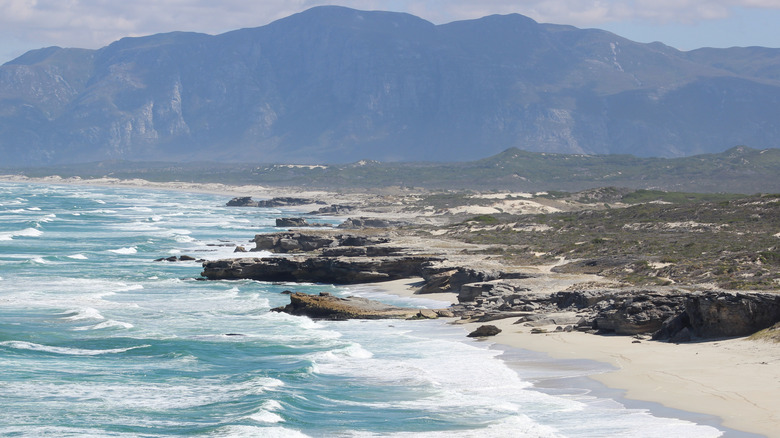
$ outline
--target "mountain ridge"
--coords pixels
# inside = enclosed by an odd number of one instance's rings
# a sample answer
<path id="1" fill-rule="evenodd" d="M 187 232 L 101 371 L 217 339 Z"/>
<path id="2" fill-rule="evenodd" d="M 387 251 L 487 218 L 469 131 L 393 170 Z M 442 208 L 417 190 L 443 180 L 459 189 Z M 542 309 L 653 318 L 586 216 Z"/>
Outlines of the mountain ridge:
<path id="1" fill-rule="evenodd" d="M 41 165 L 118 159 L 156 161 L 294 162 L 299 163 L 347 162 L 365 158 L 384 161 L 471 160 L 512 147 L 541 152 L 603 154 L 617 153 L 672 157 L 721 151 L 739 144 L 760 148 L 780 146 L 780 125 L 776 121 L 780 94 L 780 49 L 758 48 L 704 49 L 682 52 L 659 43 L 640 44 L 603 30 L 540 23 L 518 14 L 492 16 L 437 25 L 409 14 L 324 6 L 313 8 L 260 27 L 235 30 L 215 36 L 190 32 L 173 32 L 119 40 L 98 50 L 51 48 L 34 50 L 0 66 L 0 151 L 6 158 L 3 165 Z"/>

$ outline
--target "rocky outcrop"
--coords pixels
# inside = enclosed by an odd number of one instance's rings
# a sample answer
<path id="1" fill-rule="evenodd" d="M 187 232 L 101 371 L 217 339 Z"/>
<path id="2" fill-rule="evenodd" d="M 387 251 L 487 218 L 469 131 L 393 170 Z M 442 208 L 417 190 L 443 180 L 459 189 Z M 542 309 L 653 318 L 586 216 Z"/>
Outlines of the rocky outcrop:
<path id="1" fill-rule="evenodd" d="M 305 218 L 297 217 L 288 217 L 286 218 L 277 218 L 275 221 L 275 227 L 304 227 L 311 226 Z"/>
<path id="2" fill-rule="evenodd" d="M 235 197 L 226 203 L 226 206 L 231 207 L 258 207 L 258 201 L 253 201 L 251 197 Z"/>
<path id="3" fill-rule="evenodd" d="M 359 218 L 349 218 L 337 227 L 339 228 L 350 229 L 373 228 L 383 228 L 398 227 L 408 225 L 408 222 L 398 221 L 393 221 L 384 219 L 361 217 Z"/>
<path id="4" fill-rule="evenodd" d="M 251 251 L 268 251 L 276 253 L 305 252 L 310 252 L 327 248 L 348 247 L 362 247 L 379 245 L 389 242 L 389 238 L 377 237 L 361 236 L 349 234 L 319 234 L 309 233 L 287 232 L 288 233 L 259 234 L 255 236 L 254 240 L 256 247 Z"/>
<path id="5" fill-rule="evenodd" d="M 770 327 L 780 321 L 780 294 L 770 293 L 733 293 L 721 291 L 706 292 L 691 294 L 685 297 L 684 311 L 664 322 L 663 327 L 654 334 L 654 339 L 670 339 L 690 337 L 709 338 L 745 336 Z"/>
<path id="6" fill-rule="evenodd" d="M 450 263 L 430 263 L 422 268 L 422 276 L 425 281 L 425 285 L 421 289 L 419 293 L 461 292 L 464 285 L 501 279 L 516 279 L 529 278 L 531 275 L 524 273 L 511 273 L 495 270 L 477 269 L 468 267 L 453 265 Z M 468 291 L 463 298 L 459 297 L 460 302 L 472 301 L 471 296 Z"/>
<path id="7" fill-rule="evenodd" d="M 357 207 L 349 205 L 334 204 L 324 207 L 322 207 L 315 211 L 310 212 L 309 214 L 323 214 L 340 215 L 344 215 L 348 214 L 358 208 Z"/>
<path id="8" fill-rule="evenodd" d="M 205 260 L 201 259 L 197 259 L 194 257 L 186 255 L 182 255 L 177 258 L 176 256 L 172 256 L 161 258 L 156 259 L 153 261 L 157 262 L 168 261 L 166 262 L 188 261 L 195 261 L 202 262 Z"/>
<path id="9" fill-rule="evenodd" d="M 226 206 L 245 207 L 254 207 L 271 208 L 297 206 L 315 204 L 325 204 L 325 202 L 306 198 L 288 197 L 277 197 L 267 200 L 255 201 L 250 197 L 236 197 L 227 202 Z"/>
<path id="10" fill-rule="evenodd" d="M 306 282 L 336 284 L 353 284 L 378 282 L 419 276 L 421 264 L 430 260 L 426 257 L 379 257 L 373 258 L 353 257 L 349 258 L 333 257 L 271 257 L 269 258 L 250 258 L 207 261 L 203 263 L 204 270 L 201 275 L 211 280 L 226 279 L 248 279 L 273 282 Z"/>
<path id="11" fill-rule="evenodd" d="M 344 298 L 336 297 L 328 293 L 322 293 L 315 295 L 300 293 L 291 293 L 290 298 L 291 302 L 286 306 L 274 308 L 272 311 L 288 313 L 294 315 L 306 316 L 317 319 L 343 320 L 348 319 L 406 319 L 417 318 L 426 319 L 440 316 L 435 310 L 397 307 L 389 305 L 376 301 L 358 297 L 350 297 Z"/>
<path id="12" fill-rule="evenodd" d="M 715 291 L 697 293 L 665 287 L 634 289 L 621 287 L 586 290 L 570 290 L 547 294 L 536 293 L 524 287 L 521 280 L 494 280 L 463 285 L 459 297 L 460 304 L 453 307 L 455 313 L 477 321 L 485 321 L 518 316 L 518 312 L 530 312 L 521 316 L 519 321 L 531 326 L 555 324 L 574 324 L 578 330 L 621 335 L 649 334 L 655 339 L 676 342 L 686 342 L 694 339 L 745 336 L 769 327 L 780 321 L 780 294 L 764 293 L 734 293 Z M 551 316 L 569 310 L 571 320 L 565 321 Z"/>
<path id="13" fill-rule="evenodd" d="M 651 334 L 661 329 L 665 321 L 681 313 L 685 307 L 685 293 L 678 291 L 670 293 L 661 293 L 642 290 L 625 293 L 614 294 L 608 299 L 600 301 L 595 305 L 597 313 L 594 319 L 593 328 L 602 331 L 614 333 L 620 335 L 633 335 L 643 333 Z"/>
<path id="14" fill-rule="evenodd" d="M 755 293 L 747 294 L 741 293 L 710 292 L 691 296 L 686 301 L 686 310 L 694 335 L 702 337 L 738 336 L 748 335 L 771 326 L 780 320 L 780 294 L 770 293 Z"/>
<path id="15" fill-rule="evenodd" d="M 680 342 L 717 337 L 749 335 L 780 321 L 780 294 L 764 293 L 691 292 L 666 286 L 636 288 L 591 282 L 572 284 L 568 274 L 511 272 L 460 265 L 450 259 L 451 253 L 415 256 L 414 249 L 397 246 L 386 236 L 318 231 L 306 233 L 291 232 L 259 235 L 255 237 L 256 249 L 280 253 L 308 252 L 306 256 L 232 259 L 204 262 L 202 275 L 208 279 L 247 279 L 276 282 L 307 282 L 337 284 L 369 283 L 421 276 L 424 281 L 420 292 L 457 292 L 458 304 L 450 308 L 451 312 L 467 321 L 488 321 L 511 317 L 528 326 L 539 329 L 552 324 L 560 326 L 562 331 L 576 330 L 623 335 L 652 334 L 654 339 Z M 603 272 L 623 262 L 614 258 L 607 257 L 562 265 L 555 270 L 569 272 Z M 565 290 L 549 293 L 549 281 L 563 281 Z M 542 292 L 534 290 L 541 283 L 547 285 Z M 418 317 L 430 317 L 428 311 Z"/>

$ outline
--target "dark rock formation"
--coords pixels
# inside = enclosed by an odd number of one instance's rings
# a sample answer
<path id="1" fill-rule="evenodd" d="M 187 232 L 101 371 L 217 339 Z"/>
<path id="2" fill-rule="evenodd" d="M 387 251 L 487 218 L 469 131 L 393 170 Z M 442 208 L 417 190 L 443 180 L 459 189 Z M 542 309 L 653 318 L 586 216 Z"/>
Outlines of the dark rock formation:
<path id="1" fill-rule="evenodd" d="M 740 336 L 748 335 L 771 326 L 780 320 L 780 294 L 766 293 L 755 293 L 747 294 L 739 293 L 710 292 L 691 296 L 686 301 L 686 309 L 694 335 L 702 337 Z"/>
<path id="2" fill-rule="evenodd" d="M 294 315 L 306 316 L 317 319 L 330 319 L 334 320 L 355 319 L 384 319 L 393 318 L 398 319 L 421 318 L 437 318 L 435 311 L 425 309 L 403 308 L 389 305 L 376 301 L 358 297 L 339 298 L 326 293 L 318 295 L 312 295 L 301 293 L 291 293 L 290 298 L 291 302 L 286 306 L 272 309 L 272 311 L 283 312 Z"/>
<path id="3" fill-rule="evenodd" d="M 361 217 L 359 218 L 349 218 L 337 227 L 340 228 L 350 229 L 371 228 L 383 228 L 398 227 L 408 225 L 408 222 L 398 221 L 394 221 L 383 219 Z"/>
<path id="4" fill-rule="evenodd" d="M 272 257 L 262 259 L 256 258 L 230 259 L 204 262 L 202 275 L 208 279 L 247 279 L 276 282 L 307 282 L 337 284 L 352 284 L 378 282 L 419 276 L 421 264 L 431 259 L 424 257 L 388 257 L 366 258 L 312 257 L 300 257 L 290 258 Z"/>
<path id="5" fill-rule="evenodd" d="M 155 259 L 154 261 L 157 262 L 168 261 L 166 262 L 188 261 L 197 261 L 201 262 L 204 260 L 200 259 L 197 259 L 191 256 L 186 255 L 182 255 L 177 258 L 176 256 L 172 256 Z"/>
<path id="6" fill-rule="evenodd" d="M 661 329 L 665 321 L 683 312 L 685 301 L 685 293 L 677 291 L 670 294 L 658 293 L 650 291 L 631 291 L 627 293 L 613 295 L 610 299 L 599 302 L 596 306 L 598 312 L 595 318 L 594 328 L 603 331 L 611 332 L 620 335 L 632 335 L 642 333 L 653 333 Z"/>
<path id="7" fill-rule="evenodd" d="M 280 207 L 297 206 L 313 204 L 325 204 L 325 202 L 306 198 L 288 197 L 277 197 L 267 200 L 255 201 L 250 197 L 236 197 L 227 202 L 226 206 L 249 207 L 254 207 L 273 208 Z"/>
<path id="8" fill-rule="evenodd" d="M 290 232 L 286 233 L 260 234 L 255 236 L 254 241 L 256 245 L 254 251 L 260 251 L 264 250 L 278 253 L 301 252 L 309 252 L 326 248 L 347 247 L 360 247 L 377 245 L 389 242 L 389 239 L 381 237 L 375 237 L 357 236 L 349 234 L 318 234 Z M 379 254 L 381 250 L 375 252 Z"/>
<path id="9" fill-rule="evenodd" d="M 484 282 L 501 279 L 514 279 L 529 278 L 530 274 L 520 273 L 511 273 L 458 266 L 445 263 L 430 263 L 423 267 L 422 274 L 425 284 L 419 293 L 461 292 L 463 286 L 469 284 L 480 282 Z M 462 300 L 459 296 L 460 302 L 473 301 L 468 297 L 464 296 Z"/>
<path id="10" fill-rule="evenodd" d="M 692 294 L 685 297 L 685 307 L 683 312 L 665 321 L 662 328 L 654 334 L 653 339 L 667 339 L 672 340 L 693 336 L 701 338 L 709 338 L 745 336 L 770 327 L 780 321 L 780 294 L 766 293 L 733 293 L 717 291 Z"/>
<path id="11" fill-rule="evenodd" d="M 349 213 L 357 207 L 346 205 L 334 204 L 329 206 L 323 207 L 315 211 L 308 213 L 311 214 L 327 214 L 344 215 Z"/>
<path id="12" fill-rule="evenodd" d="M 421 292 L 454 292 L 458 294 L 458 304 L 451 307 L 448 315 L 455 315 L 470 321 L 484 322 L 511 317 L 519 317 L 518 322 L 534 328 L 557 324 L 561 331 L 573 330 L 623 335 L 652 334 L 654 339 L 681 342 L 707 338 L 749 335 L 780 321 L 780 294 L 764 293 L 691 292 L 664 286 L 636 288 L 619 286 L 595 288 L 585 284 L 581 290 L 575 287 L 553 293 L 535 291 L 527 286 L 541 280 L 528 273 L 481 269 L 457 265 L 441 256 L 410 256 L 413 250 L 393 245 L 388 237 L 350 234 L 286 232 L 255 236 L 256 249 L 277 252 L 309 252 L 308 256 L 233 259 L 204 262 L 202 275 L 208 279 L 247 279 L 278 282 L 309 282 L 335 284 L 368 283 L 422 276 L 424 281 Z M 347 318 L 354 313 L 320 314 L 321 301 L 344 303 L 330 298 L 313 299 L 303 295 L 287 306 L 289 313 L 305 311 L 296 309 L 312 307 L 304 313 L 314 317 Z M 599 271 L 610 268 L 620 261 L 613 258 L 602 258 L 558 267 L 566 272 Z M 442 311 L 424 310 L 403 317 L 429 318 L 443 315 Z"/>
<path id="13" fill-rule="evenodd" d="M 328 248 L 322 250 L 322 256 L 331 257 L 371 257 L 394 256 L 402 256 L 405 248 L 388 246 L 342 246 L 344 247 Z"/>
<path id="14" fill-rule="evenodd" d="M 305 218 L 297 217 L 288 217 L 286 218 L 277 218 L 275 221 L 275 227 L 304 227 L 311 226 Z"/>
<path id="15" fill-rule="evenodd" d="M 251 197 L 236 197 L 227 202 L 226 206 L 233 207 L 258 207 L 258 201 L 253 201 Z"/>
<path id="16" fill-rule="evenodd" d="M 500 333 L 502 330 L 497 327 L 493 325 L 483 325 L 478 327 L 478 328 L 467 335 L 469 337 L 483 337 L 494 336 Z"/>

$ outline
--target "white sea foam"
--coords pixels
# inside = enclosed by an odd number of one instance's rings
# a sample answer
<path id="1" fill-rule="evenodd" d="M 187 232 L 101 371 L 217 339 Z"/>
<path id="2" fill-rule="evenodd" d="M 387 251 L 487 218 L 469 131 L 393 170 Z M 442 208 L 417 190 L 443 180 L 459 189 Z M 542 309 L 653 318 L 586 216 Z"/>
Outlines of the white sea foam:
<path id="1" fill-rule="evenodd" d="M 28 207 L 27 210 L 30 211 L 41 211 L 41 208 L 37 207 Z"/>
<path id="2" fill-rule="evenodd" d="M 279 423 L 285 421 L 280 415 L 269 411 L 264 409 L 260 409 L 248 416 L 248 418 L 254 421 L 264 423 Z"/>
<path id="3" fill-rule="evenodd" d="M 37 264 L 45 264 L 50 263 L 41 257 L 35 257 L 31 259 L 29 259 L 29 262 Z"/>
<path id="4" fill-rule="evenodd" d="M 38 237 L 44 234 L 43 231 L 40 230 L 36 228 L 27 228 L 22 230 L 15 233 L 16 236 L 25 237 Z"/>
<path id="5" fill-rule="evenodd" d="M 23 341 L 5 341 L 0 342 L 0 346 L 21 350 L 26 350 L 39 351 L 57 354 L 80 356 L 94 356 L 98 355 L 123 353 L 131 350 L 150 347 L 150 345 L 145 345 L 123 348 L 99 350 L 72 348 L 66 347 L 49 346 Z"/>
<path id="6" fill-rule="evenodd" d="M 77 260 L 87 260 L 88 258 L 82 254 L 75 254 L 67 256 L 69 258 Z"/>
<path id="7" fill-rule="evenodd" d="M 122 247 L 124 248 L 112 249 L 107 251 L 112 252 L 118 254 L 125 255 L 136 254 L 137 252 L 137 247 Z"/>
<path id="8" fill-rule="evenodd" d="M 87 308 L 83 308 L 71 310 L 63 313 L 63 315 L 69 315 L 63 319 L 67 320 L 78 320 L 91 319 L 104 320 L 105 318 L 98 310 L 94 308 L 89 307 Z"/>
<path id="9" fill-rule="evenodd" d="M 232 425 L 219 428 L 208 436 L 212 437 L 249 438 L 263 437 L 264 438 L 307 438 L 310 437 L 296 430 L 287 429 L 282 427 L 257 427 L 242 425 Z"/>
<path id="10" fill-rule="evenodd" d="M 118 283 L 116 289 L 114 289 L 114 292 L 124 292 L 138 290 L 143 290 L 144 286 L 139 284 L 135 284 L 129 285 L 122 283 Z"/>
<path id="11" fill-rule="evenodd" d="M 105 321 L 92 326 L 75 328 L 74 331 L 98 330 L 114 328 L 129 329 L 134 327 L 134 325 L 130 323 L 120 321 L 110 320 Z"/>
<path id="12" fill-rule="evenodd" d="M 43 231 L 36 228 L 28 228 L 17 231 L 11 232 L 6 232 L 0 233 L 0 240 L 7 241 L 13 240 L 14 237 L 38 237 L 44 234 Z"/>

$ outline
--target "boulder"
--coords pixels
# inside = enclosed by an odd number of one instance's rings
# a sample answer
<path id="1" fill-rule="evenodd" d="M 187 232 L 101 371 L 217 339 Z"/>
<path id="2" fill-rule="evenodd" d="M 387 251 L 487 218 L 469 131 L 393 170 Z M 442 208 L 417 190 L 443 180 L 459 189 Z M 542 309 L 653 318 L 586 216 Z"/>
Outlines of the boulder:
<path id="1" fill-rule="evenodd" d="M 236 197 L 227 202 L 226 206 L 233 207 L 233 206 L 240 207 L 258 207 L 258 203 L 252 200 L 252 198 L 247 196 L 248 197 Z"/>
<path id="2" fill-rule="evenodd" d="M 502 330 L 497 327 L 493 325 L 482 325 L 478 327 L 478 328 L 467 335 L 469 337 L 485 337 L 494 336 L 500 333 Z"/>
<path id="3" fill-rule="evenodd" d="M 284 218 L 276 218 L 275 223 L 275 227 L 304 227 L 311 226 L 305 218 L 295 217 L 286 217 Z"/>

